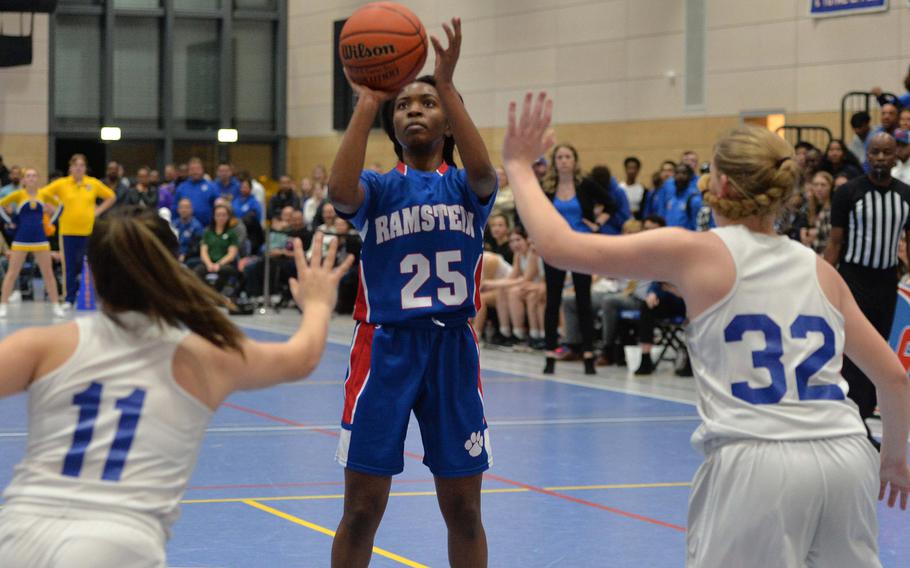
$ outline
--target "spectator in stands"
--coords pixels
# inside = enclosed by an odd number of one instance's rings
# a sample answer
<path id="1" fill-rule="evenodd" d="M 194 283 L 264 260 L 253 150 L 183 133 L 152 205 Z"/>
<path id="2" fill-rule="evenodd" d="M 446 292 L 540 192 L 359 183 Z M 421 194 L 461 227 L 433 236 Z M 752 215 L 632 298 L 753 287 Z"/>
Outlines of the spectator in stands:
<path id="1" fill-rule="evenodd" d="M 902 107 L 899 114 L 898 124 L 898 128 L 905 130 L 910 130 L 910 108 Z"/>
<path id="2" fill-rule="evenodd" d="M 124 203 L 126 196 L 129 190 L 129 182 L 122 174 L 122 169 L 120 164 L 116 161 L 112 161 L 107 164 L 104 182 L 107 186 L 115 192 L 117 205 Z"/>
<path id="3" fill-rule="evenodd" d="M 623 224 L 631 217 L 631 213 L 629 203 L 625 193 L 611 173 L 608 167 L 604 165 L 599 165 L 592 168 L 590 176 L 592 180 L 603 188 L 607 190 L 608 199 L 603 203 L 596 203 L 594 207 L 594 222 L 585 221 L 592 230 L 605 234 L 617 235 L 621 233 Z"/>
<path id="4" fill-rule="evenodd" d="M 487 316 L 491 310 L 497 310 L 497 291 L 487 288 L 492 282 L 507 279 L 512 271 L 512 266 L 501 255 L 484 250 L 482 260 L 482 268 L 480 290 L 480 305 L 474 318 L 472 324 L 478 336 L 479 341 L 483 342 L 487 337 L 486 329 L 488 321 Z"/>
<path id="5" fill-rule="evenodd" d="M 529 345 L 534 348 L 541 348 L 543 339 L 543 314 L 540 309 L 541 300 L 545 300 L 544 270 L 542 262 L 531 244 L 523 227 L 516 226 L 509 236 L 509 243 L 515 260 L 506 278 L 482 281 L 481 293 L 488 295 L 492 294 L 496 297 L 492 304 L 496 309 L 499 328 L 491 340 L 493 344 L 509 347 L 530 339 Z"/>
<path id="6" fill-rule="evenodd" d="M 149 185 L 153 187 L 157 190 L 161 184 L 161 179 L 160 172 L 156 169 L 151 169 L 149 172 L 149 177 L 148 181 Z"/>
<path id="7" fill-rule="evenodd" d="M 332 241 L 328 238 L 334 234 L 334 222 L 337 215 L 334 207 L 331 202 L 325 202 L 321 208 L 320 215 L 324 222 L 317 227 L 314 232 L 322 232 L 326 237 L 323 241 L 323 246 L 328 247 L 325 241 Z"/>
<path id="8" fill-rule="evenodd" d="M 171 224 L 177 233 L 179 245 L 179 261 L 188 267 L 193 269 L 201 263 L 200 252 L 200 247 L 206 228 L 193 216 L 192 203 L 187 197 L 179 202 L 177 207 L 178 215 Z"/>
<path id="9" fill-rule="evenodd" d="M 814 145 L 807 141 L 799 141 L 794 145 L 795 155 L 795 160 L 801 171 L 805 172 L 807 168 L 807 156 L 810 151 L 816 149 Z"/>
<path id="10" fill-rule="evenodd" d="M 310 194 L 306 201 L 302 202 L 302 209 L 307 226 L 313 230 L 321 224 L 322 220 L 320 212 L 322 207 L 327 201 L 327 186 L 313 184 L 311 188 Z"/>
<path id="11" fill-rule="evenodd" d="M 239 196 L 240 192 L 240 182 L 233 174 L 233 168 L 231 163 L 223 162 L 218 165 L 216 173 L 216 178 L 213 182 L 216 192 L 221 196 L 231 202 Z"/>
<path id="12" fill-rule="evenodd" d="M 293 275 L 287 265 L 289 260 L 293 263 L 292 247 L 287 246 L 291 240 L 290 235 L 294 210 L 289 206 L 283 209 L 279 218 L 275 219 L 269 232 L 265 254 L 268 255 L 270 281 L 269 292 L 271 294 L 281 290 L 282 283 Z M 244 269 L 244 290 L 248 296 L 259 302 L 264 293 L 265 257 L 255 259 L 248 263 Z"/>
<path id="13" fill-rule="evenodd" d="M 306 204 L 304 203 L 312 196 L 314 189 L 314 185 L 310 177 L 305 177 L 301 180 L 299 188 L 298 195 L 302 203 Z"/>
<path id="14" fill-rule="evenodd" d="M 268 217 L 270 220 L 276 217 L 286 206 L 290 206 L 294 209 L 301 209 L 301 204 L 299 199 L 294 190 L 294 181 L 289 175 L 285 174 L 279 178 L 279 188 L 277 193 L 270 198 L 268 209 Z"/>
<path id="15" fill-rule="evenodd" d="M 487 226 L 488 230 L 484 240 L 484 249 L 500 255 L 511 265 L 513 261 L 513 253 L 510 244 L 510 224 L 508 219 L 505 214 L 493 212 L 488 219 Z"/>
<path id="16" fill-rule="evenodd" d="M 362 247 L 362 242 L 359 234 L 350 222 L 342 217 L 336 216 L 333 224 L 336 236 L 339 241 L 338 256 L 336 260 L 336 264 L 345 260 L 349 254 L 354 256 L 354 263 L 340 280 L 338 291 L 338 302 L 336 306 L 336 313 L 349 314 L 353 312 L 359 285 L 359 269 L 358 265 Z M 295 212 L 295 217 L 302 220 L 302 216 Z"/>
<path id="17" fill-rule="evenodd" d="M 685 150 L 681 156 L 681 162 L 685 164 L 689 165 L 692 171 L 697 173 L 699 170 L 699 163 L 698 156 L 696 152 L 692 150 Z"/>
<path id="18" fill-rule="evenodd" d="M 325 194 L 325 188 L 327 184 L 328 176 L 326 167 L 321 164 L 317 164 L 313 169 L 311 174 L 311 178 L 314 186 L 322 189 Z"/>
<path id="19" fill-rule="evenodd" d="M 868 152 L 871 141 L 877 134 L 883 132 L 888 134 L 893 137 L 894 132 L 898 127 L 899 109 L 896 102 L 892 101 L 887 101 L 882 104 L 880 114 L 881 124 L 870 132 L 870 135 L 866 138 L 865 145 L 866 154 L 863 163 L 864 168 L 867 172 L 869 165 L 868 158 Z"/>
<path id="20" fill-rule="evenodd" d="M 910 131 L 902 129 L 897 129 L 894 134 L 894 138 L 896 143 L 896 163 L 891 173 L 892 177 L 906 184 L 910 184 Z"/>
<path id="21" fill-rule="evenodd" d="M 651 215 L 655 214 L 657 203 L 656 199 L 664 182 L 660 171 L 659 170 L 652 173 L 651 178 L 651 187 L 644 190 L 640 210 L 636 218 L 641 220 Z"/>
<path id="22" fill-rule="evenodd" d="M 656 204 L 659 211 L 664 212 L 661 216 L 665 219 L 667 226 L 686 228 L 690 230 L 696 230 L 697 226 L 698 213 L 702 206 L 702 198 L 697 186 L 695 173 L 688 164 L 682 163 L 675 166 L 674 178 L 667 180 L 656 198 Z"/>
<path id="23" fill-rule="evenodd" d="M 232 208 L 235 215 L 245 227 L 250 247 L 251 254 L 258 254 L 265 240 L 265 235 L 263 229 L 264 215 L 259 203 L 252 194 L 251 180 L 245 176 L 241 176 L 239 194 L 232 203 Z"/>
<path id="24" fill-rule="evenodd" d="M 113 206 L 116 201 L 116 194 L 98 179 L 85 175 L 87 161 L 83 154 L 74 154 L 69 161 L 69 176 L 54 181 L 41 190 L 49 196 L 55 198 L 62 208 L 59 220 L 59 230 L 65 275 L 64 288 L 66 307 L 70 309 L 75 301 L 89 237 L 92 232 L 95 218 Z M 103 202 L 99 205 L 95 205 L 99 199 Z"/>
<path id="25" fill-rule="evenodd" d="M 661 163 L 660 172 L 661 183 L 660 186 L 654 186 L 657 187 L 662 187 L 665 182 L 673 178 L 675 174 L 677 163 L 671 160 L 666 160 Z"/>
<path id="26" fill-rule="evenodd" d="M 504 170 L 502 167 L 497 167 L 496 172 L 498 180 L 498 189 L 492 212 L 504 214 L 510 225 L 514 224 L 515 220 L 516 209 L 514 201 L 514 197 Z"/>
<path id="27" fill-rule="evenodd" d="M 290 221 L 295 210 L 292 206 L 288 205 L 283 208 L 278 216 L 271 221 L 271 230 L 286 231 L 289 229 Z"/>
<path id="28" fill-rule="evenodd" d="M 716 227 L 716 222 L 711 207 L 702 200 L 702 204 L 696 216 L 696 231 L 702 232 L 710 230 Z M 709 188 L 710 176 L 703 175 L 698 179 L 697 186 L 702 196 Z M 710 173 L 710 163 L 708 163 L 708 167 L 702 170 L 701 174 L 706 174 Z"/>
<path id="29" fill-rule="evenodd" d="M 625 179 L 619 185 L 624 190 L 630 206 L 631 213 L 636 217 L 640 216 L 645 189 L 642 184 L 638 183 L 637 179 L 641 169 L 641 162 L 636 156 L 629 156 L 624 161 Z"/>
<path id="30" fill-rule="evenodd" d="M 177 170 L 173 164 L 166 164 L 164 172 L 164 180 L 158 187 L 159 203 L 159 207 L 161 207 L 173 210 L 175 205 L 174 200 L 176 192 L 176 186 Z"/>
<path id="31" fill-rule="evenodd" d="M 863 174 L 862 165 L 848 149 L 843 141 L 839 139 L 832 139 L 828 144 L 820 166 L 820 169 L 831 174 L 832 178 L 842 174 L 851 179 Z"/>
<path id="32" fill-rule="evenodd" d="M 545 156 L 541 156 L 532 165 L 532 169 L 539 182 L 542 184 L 548 170 L 548 163 Z"/>
<path id="33" fill-rule="evenodd" d="M 7 183 L 0 188 L 0 198 L 5 197 L 14 191 L 20 189 L 22 178 L 22 170 L 19 165 L 14 165 L 8 170 Z"/>
<path id="34" fill-rule="evenodd" d="M 158 190 L 149 183 L 150 172 L 149 168 L 142 166 L 137 171 L 135 184 L 128 190 L 122 202 L 125 205 L 138 206 L 142 208 L 146 208 L 157 209 L 159 200 Z"/>
<path id="35" fill-rule="evenodd" d="M 250 244 L 249 235 L 246 224 L 239 219 L 234 213 L 231 203 L 226 199 L 222 197 L 218 197 L 215 202 L 215 206 L 221 205 L 225 206 L 230 214 L 229 228 L 233 230 L 237 236 L 238 244 L 238 268 L 241 272 L 246 259 L 250 256 L 252 252 Z"/>
<path id="36" fill-rule="evenodd" d="M 558 145 L 552 150 L 549 170 L 544 180 L 543 189 L 556 208 L 574 230 L 587 233 L 598 232 L 599 226 L 595 219 L 595 206 L 600 205 L 607 211 L 614 211 L 614 204 L 607 190 L 590 178 L 582 178 L 577 151 L 570 145 L 564 143 Z M 547 294 L 545 315 L 546 357 L 544 373 L 551 374 L 555 372 L 556 352 L 558 345 L 558 322 L 566 271 L 545 264 L 545 277 Z M 593 347 L 593 316 L 590 291 L 591 275 L 572 272 L 572 278 L 578 303 L 579 321 L 581 328 L 583 356 L 586 374 L 595 374 Z"/>
<path id="37" fill-rule="evenodd" d="M 905 93 L 897 97 L 897 102 L 903 107 L 910 107 L 910 71 L 909 69 L 903 80 L 903 85 L 905 89 Z M 892 99 L 883 99 L 883 91 L 881 87 L 877 86 L 870 89 L 870 92 L 878 98 L 880 103 L 889 100 L 894 100 Z"/>
<path id="38" fill-rule="evenodd" d="M 0 158 L 0 187 L 7 186 L 10 182 L 10 171 L 5 164 L 1 155 Z"/>
<path id="39" fill-rule="evenodd" d="M 238 178 L 242 176 L 250 180 L 252 190 L 252 194 L 259 203 L 262 211 L 266 211 L 266 194 L 264 186 L 254 177 L 250 173 L 248 170 L 243 170 L 238 173 Z"/>
<path id="40" fill-rule="evenodd" d="M 811 248 L 818 254 L 824 253 L 831 230 L 831 197 L 833 192 L 834 180 L 830 173 L 823 171 L 818 171 L 812 181 L 811 191 L 808 196 L 808 213 L 806 226 L 800 229 L 800 239 L 803 244 Z"/>
<path id="41" fill-rule="evenodd" d="M 871 131 L 871 118 L 868 112 L 864 111 L 859 111 L 852 115 L 850 121 L 854 134 L 849 147 L 850 151 L 861 165 L 865 160 L 865 143 Z"/>
<path id="42" fill-rule="evenodd" d="M 182 163 L 177 166 L 177 175 L 175 179 L 176 185 L 178 186 L 188 179 L 189 179 L 189 163 Z"/>
<path id="43" fill-rule="evenodd" d="M 174 200 L 178 203 L 182 198 L 189 198 L 192 203 L 193 214 L 204 227 L 211 224 L 214 203 L 219 194 L 211 182 L 205 179 L 205 174 L 202 162 L 199 158 L 192 158 L 188 163 L 189 178 L 178 185 Z"/>
<path id="44" fill-rule="evenodd" d="M 195 270 L 199 277 L 210 284 L 227 297 L 232 297 L 235 290 L 231 285 L 232 281 L 236 282 L 239 275 L 236 264 L 239 254 L 240 245 L 237 234 L 231 226 L 232 214 L 228 205 L 220 203 L 214 207 L 211 223 L 204 234 L 200 250 L 202 264 L 198 265 Z"/>

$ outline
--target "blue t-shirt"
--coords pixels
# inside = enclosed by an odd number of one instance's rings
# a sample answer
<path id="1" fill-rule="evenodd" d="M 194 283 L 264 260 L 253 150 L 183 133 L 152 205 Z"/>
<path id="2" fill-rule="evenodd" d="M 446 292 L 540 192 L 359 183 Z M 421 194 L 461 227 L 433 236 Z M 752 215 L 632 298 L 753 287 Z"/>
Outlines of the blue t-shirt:
<path id="1" fill-rule="evenodd" d="M 364 201 L 354 215 L 337 214 L 348 219 L 361 234 L 363 242 L 360 265 L 360 285 L 354 311 L 354 320 L 381 324 L 406 324 L 420 320 L 428 323 L 432 317 L 442 322 L 463 320 L 475 315 L 478 308 L 484 228 L 495 200 L 495 192 L 483 204 L 468 185 L 465 171 L 444 164 L 436 171 L 426 172 L 412 169 L 401 163 L 386 175 L 364 170 L 359 180 L 366 193 Z"/>
<path id="2" fill-rule="evenodd" d="M 231 200 L 233 200 L 240 196 L 240 182 L 237 178 L 232 176 L 227 185 L 222 185 L 221 181 L 217 179 L 211 182 L 220 196 L 223 196 Z"/>
<path id="3" fill-rule="evenodd" d="M 252 194 L 245 197 L 239 196 L 232 201 L 233 214 L 238 218 L 244 218 L 250 211 L 254 211 L 258 220 L 262 222 L 264 217 L 261 205 Z"/>
<path id="4" fill-rule="evenodd" d="M 214 203 L 215 199 L 221 195 L 215 188 L 213 184 L 203 178 L 198 181 L 188 179 L 180 184 L 177 188 L 173 203 L 172 213 L 175 218 L 177 215 L 177 208 L 181 200 L 185 198 L 189 198 L 192 204 L 194 217 L 204 226 L 209 225 L 211 221 Z"/>
<path id="5" fill-rule="evenodd" d="M 592 233 L 591 229 L 583 222 L 583 215 L 581 206 L 577 196 L 573 196 L 570 200 L 562 200 L 554 196 L 553 203 L 558 212 L 564 217 L 574 231 L 581 232 Z"/>
<path id="6" fill-rule="evenodd" d="M 198 254 L 199 246 L 204 234 L 204 226 L 193 216 L 188 222 L 184 222 L 178 217 L 173 224 L 174 229 L 178 232 L 179 251 L 181 255 L 186 255 L 192 253 Z"/>

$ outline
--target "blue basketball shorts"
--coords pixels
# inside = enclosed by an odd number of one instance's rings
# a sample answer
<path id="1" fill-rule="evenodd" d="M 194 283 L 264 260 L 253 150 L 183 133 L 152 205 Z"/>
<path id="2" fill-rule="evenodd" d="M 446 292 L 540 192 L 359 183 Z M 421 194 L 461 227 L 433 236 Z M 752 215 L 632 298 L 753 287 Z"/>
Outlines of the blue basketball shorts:
<path id="1" fill-rule="evenodd" d="M 392 326 L 358 323 L 355 328 L 348 371 L 344 387 L 344 406 L 341 435 L 335 459 L 349 470 L 380 476 L 391 476 L 402 472 L 404 465 L 404 443 L 412 410 L 418 422 L 424 447 L 423 462 L 435 476 L 462 477 L 478 474 L 488 469 L 492 461 L 489 437 L 484 412 L 477 339 L 470 325 L 463 323 L 451 327 L 427 326 Z"/>

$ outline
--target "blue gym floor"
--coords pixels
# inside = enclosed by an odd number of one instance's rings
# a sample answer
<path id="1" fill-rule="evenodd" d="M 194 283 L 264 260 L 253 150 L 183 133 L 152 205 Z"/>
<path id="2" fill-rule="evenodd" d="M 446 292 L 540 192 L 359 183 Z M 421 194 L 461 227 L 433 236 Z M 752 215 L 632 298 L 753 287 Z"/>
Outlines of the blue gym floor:
<path id="1" fill-rule="evenodd" d="M 687 440 L 699 422 L 693 405 L 487 370 L 483 374 L 487 414 L 495 463 L 484 481 L 483 510 L 492 567 L 683 567 L 688 484 L 701 460 Z M 317 371 L 306 381 L 257 392 L 236 394 L 218 411 L 207 436 L 168 549 L 169 566 L 251 568 L 328 567 L 333 533 L 342 512 L 343 470 L 333 462 L 342 402 L 342 386 L 349 346 L 331 342 Z M 395 479 L 387 512 L 377 535 L 372 566 L 447 566 L 446 535 L 433 493 L 432 477 L 420 461 L 422 448 L 415 422 L 408 433 L 405 471 Z M 5 486 L 25 447 L 26 398 L 19 396 L 0 402 L 0 486 Z M 880 506 L 881 558 L 885 567 L 907 567 L 910 556 L 910 512 L 894 512 Z M 250 336 L 265 340 L 282 339 L 283 335 L 249 329 Z M 6 325 L 7 334 L 18 326 Z"/>

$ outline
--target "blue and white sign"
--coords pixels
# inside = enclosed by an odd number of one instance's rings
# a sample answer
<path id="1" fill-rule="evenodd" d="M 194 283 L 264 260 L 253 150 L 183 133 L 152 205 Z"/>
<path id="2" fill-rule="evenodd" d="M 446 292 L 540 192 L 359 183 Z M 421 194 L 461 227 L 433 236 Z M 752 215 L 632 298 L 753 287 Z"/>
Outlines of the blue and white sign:
<path id="1" fill-rule="evenodd" d="M 888 0 L 809 0 L 810 4 L 810 15 L 814 17 L 825 17 L 851 15 L 861 13 L 883 11 L 888 10 Z"/>

